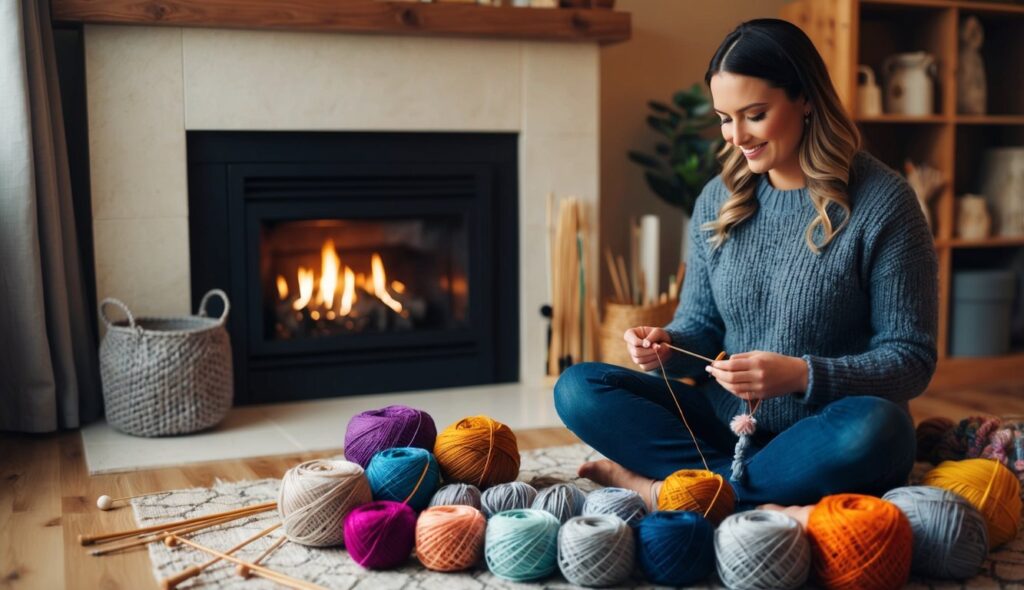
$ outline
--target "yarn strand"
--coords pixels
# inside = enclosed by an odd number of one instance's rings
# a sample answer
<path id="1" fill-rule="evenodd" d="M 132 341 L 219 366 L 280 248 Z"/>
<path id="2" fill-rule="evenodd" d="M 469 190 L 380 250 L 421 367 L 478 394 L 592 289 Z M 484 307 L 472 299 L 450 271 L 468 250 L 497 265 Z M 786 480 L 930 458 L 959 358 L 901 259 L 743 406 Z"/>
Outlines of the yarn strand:
<path id="1" fill-rule="evenodd" d="M 694 443 L 696 449 L 702 461 L 706 471 L 711 471 L 705 458 L 702 452 L 697 438 L 690 427 L 684 413 L 672 388 L 670 383 L 663 363 L 659 355 L 656 355 L 663 378 L 670 394 L 676 406 L 682 420 Z"/>

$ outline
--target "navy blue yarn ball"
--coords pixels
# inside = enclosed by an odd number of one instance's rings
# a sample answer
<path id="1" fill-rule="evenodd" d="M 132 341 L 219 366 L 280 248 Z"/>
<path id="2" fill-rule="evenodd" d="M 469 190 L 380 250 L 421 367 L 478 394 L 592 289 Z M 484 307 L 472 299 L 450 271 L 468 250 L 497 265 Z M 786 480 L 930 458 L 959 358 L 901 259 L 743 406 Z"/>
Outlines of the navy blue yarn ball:
<path id="1" fill-rule="evenodd" d="M 714 529 L 710 522 L 698 513 L 687 511 L 658 511 L 645 516 L 636 527 L 636 544 L 637 560 L 649 580 L 655 583 L 671 586 L 685 586 L 693 584 L 709 576 L 715 570 Z"/>

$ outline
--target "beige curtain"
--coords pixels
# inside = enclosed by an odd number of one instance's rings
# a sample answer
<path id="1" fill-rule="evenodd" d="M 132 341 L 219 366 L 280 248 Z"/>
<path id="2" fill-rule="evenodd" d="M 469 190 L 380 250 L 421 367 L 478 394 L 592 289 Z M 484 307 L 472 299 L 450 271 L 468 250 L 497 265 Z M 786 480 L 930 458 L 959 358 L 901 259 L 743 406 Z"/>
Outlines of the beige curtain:
<path id="1" fill-rule="evenodd" d="M 89 326 L 81 262 L 77 247 L 64 129 L 48 0 L 0 0 L 0 430 L 43 432 L 76 427 L 97 417 L 101 410 L 96 357 L 96 339 Z"/>

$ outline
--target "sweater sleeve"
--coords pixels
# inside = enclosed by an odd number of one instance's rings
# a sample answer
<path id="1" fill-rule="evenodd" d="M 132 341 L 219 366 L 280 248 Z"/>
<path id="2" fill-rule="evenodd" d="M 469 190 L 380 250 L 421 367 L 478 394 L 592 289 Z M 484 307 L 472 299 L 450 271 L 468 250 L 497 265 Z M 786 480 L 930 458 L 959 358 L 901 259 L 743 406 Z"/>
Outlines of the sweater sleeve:
<path id="1" fill-rule="evenodd" d="M 724 334 L 724 324 L 715 302 L 710 282 L 709 251 L 710 246 L 707 242 L 707 234 L 699 227 L 715 214 L 714 196 L 717 189 L 722 188 L 720 179 L 716 178 L 705 186 L 695 208 L 695 213 L 690 222 L 686 272 L 679 304 L 672 320 L 665 328 L 675 346 L 712 358 L 721 350 Z M 706 377 L 703 361 L 675 351 L 666 364 L 666 370 L 674 377 Z"/>
<path id="2" fill-rule="evenodd" d="M 937 357 L 936 336 L 938 317 L 938 294 L 937 261 L 930 231 L 908 186 L 903 189 L 895 192 L 893 206 L 884 222 L 879 224 L 880 230 L 865 246 L 866 273 L 871 304 L 869 320 L 872 332 L 868 348 L 864 353 L 832 358 L 810 355 L 802 356 L 808 366 L 808 389 L 797 398 L 810 405 L 822 405 L 845 396 L 858 395 L 874 395 L 899 403 L 921 395 L 934 373 Z"/>

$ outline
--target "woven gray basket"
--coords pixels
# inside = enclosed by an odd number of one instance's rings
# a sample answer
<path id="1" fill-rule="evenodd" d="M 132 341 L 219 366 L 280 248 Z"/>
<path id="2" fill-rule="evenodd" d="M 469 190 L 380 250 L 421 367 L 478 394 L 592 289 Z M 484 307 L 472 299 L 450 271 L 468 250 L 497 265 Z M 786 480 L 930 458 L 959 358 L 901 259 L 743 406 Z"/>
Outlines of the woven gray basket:
<path id="1" fill-rule="evenodd" d="M 222 420 L 231 406 L 233 397 L 233 380 L 231 347 L 225 323 L 230 307 L 226 294 L 217 288 L 205 294 L 199 305 L 198 316 L 171 318 L 135 318 L 123 302 L 112 298 L 103 299 L 98 310 L 108 328 L 100 347 L 100 364 L 102 385 L 108 423 L 119 430 L 132 435 L 150 437 L 188 433 L 212 427 Z M 213 294 L 224 300 L 224 311 L 220 318 L 206 318 L 206 304 Z M 108 305 L 118 306 L 126 316 L 125 320 L 113 321 L 105 314 Z"/>

